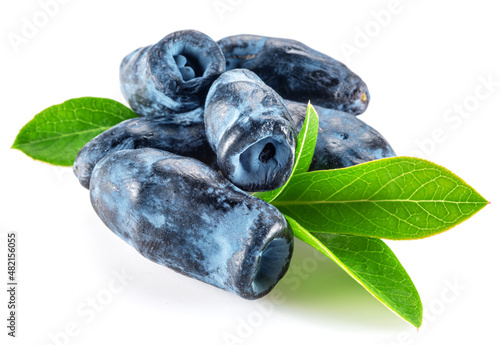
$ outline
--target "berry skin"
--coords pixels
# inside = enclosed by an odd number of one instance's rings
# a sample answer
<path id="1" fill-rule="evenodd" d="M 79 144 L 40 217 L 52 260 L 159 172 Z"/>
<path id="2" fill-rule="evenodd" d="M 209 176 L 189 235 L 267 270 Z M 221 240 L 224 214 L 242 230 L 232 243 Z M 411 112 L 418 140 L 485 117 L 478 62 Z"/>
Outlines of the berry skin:
<path id="1" fill-rule="evenodd" d="M 74 173 L 85 188 L 89 188 L 89 182 L 95 165 L 108 154 L 125 149 L 154 148 L 197 159 L 213 168 L 217 168 L 216 156 L 206 140 L 204 124 L 199 122 L 182 124 L 174 123 L 162 116 L 146 117 L 125 120 L 97 136 L 84 146 L 77 155 L 73 167 Z"/>
<path id="2" fill-rule="evenodd" d="M 396 156 L 391 146 L 380 133 L 355 116 L 347 113 L 315 106 L 319 119 L 319 126 L 316 146 L 311 165 L 309 171 L 343 168 L 374 160 Z M 292 116 L 297 125 L 298 132 L 303 124 L 307 109 L 307 104 L 294 102 L 286 100 L 285 102 Z"/>
<path id="3" fill-rule="evenodd" d="M 293 249 L 293 234 L 284 216 L 273 206 L 242 191 L 226 180 L 218 173 L 199 161 L 156 149 L 145 148 L 134 150 L 124 150 L 109 154 L 96 165 L 90 181 L 90 194 L 93 207 L 107 227 L 151 261 L 168 267 L 180 273 L 234 293 L 246 299 L 256 299 L 268 293 L 287 272 Z"/>
<path id="4" fill-rule="evenodd" d="M 213 82 L 225 69 L 225 59 L 218 45 L 208 36 L 200 32 L 192 30 L 176 31 L 168 35 L 154 45 L 137 49 L 129 54 L 122 60 L 120 68 L 120 79 L 122 93 L 132 109 L 141 116 L 155 116 L 162 115 L 175 118 L 175 114 L 189 111 L 203 106 L 208 89 Z M 191 121 L 203 121 L 203 118 L 195 117 Z"/>
<path id="5" fill-rule="evenodd" d="M 252 35 L 237 35 L 224 38 L 218 41 L 226 59 L 226 70 L 241 68 L 249 69 L 257 74 L 264 82 L 275 90 L 285 99 L 306 103 L 310 101 L 316 105 L 346 112 L 357 115 L 363 113 L 367 108 L 370 98 L 367 86 L 360 78 L 342 63 L 299 42 L 294 40 Z"/>
<path id="6" fill-rule="evenodd" d="M 208 142 L 216 153 L 219 168 L 223 175 L 238 187 L 248 192 L 273 190 L 284 184 L 290 175 L 294 160 L 296 141 L 295 125 L 281 97 L 273 90 L 262 82 L 253 72 L 243 69 L 237 69 L 222 74 L 211 87 L 207 96 L 205 108 L 205 125 Z"/>

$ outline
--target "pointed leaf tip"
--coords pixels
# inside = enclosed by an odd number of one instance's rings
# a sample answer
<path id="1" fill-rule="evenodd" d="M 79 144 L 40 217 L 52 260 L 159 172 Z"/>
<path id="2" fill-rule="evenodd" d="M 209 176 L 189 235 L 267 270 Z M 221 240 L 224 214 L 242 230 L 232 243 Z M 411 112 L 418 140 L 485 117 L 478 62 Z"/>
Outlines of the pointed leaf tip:
<path id="1" fill-rule="evenodd" d="M 63 103 L 49 107 L 38 114 L 20 130 L 11 148 L 20 150 L 34 159 L 55 165 L 66 166 L 71 166 L 79 150 L 89 141 L 102 132 L 123 121 L 138 116 L 132 110 L 120 103 L 111 99 L 90 97 L 69 99 Z"/>
<path id="2" fill-rule="evenodd" d="M 289 182 L 286 189 L 271 203 L 282 212 L 294 218 L 312 232 L 319 232 L 356 235 L 400 240 L 424 238 L 446 231 L 469 218 L 485 206 L 488 202 L 470 186 L 450 171 L 432 162 L 412 157 L 393 157 L 370 162 L 343 169 L 316 171 L 294 175 Z"/>

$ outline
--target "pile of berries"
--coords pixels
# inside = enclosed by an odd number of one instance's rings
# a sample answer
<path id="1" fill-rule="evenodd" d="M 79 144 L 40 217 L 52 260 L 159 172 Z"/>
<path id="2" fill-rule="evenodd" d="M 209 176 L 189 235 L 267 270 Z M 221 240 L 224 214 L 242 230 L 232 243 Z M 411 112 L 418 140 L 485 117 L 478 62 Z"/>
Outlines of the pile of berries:
<path id="1" fill-rule="evenodd" d="M 90 191 L 92 205 L 103 222 L 115 233 L 150 260 L 248 299 L 259 298 L 268 293 L 287 272 L 293 250 L 293 234 L 284 216 L 273 206 L 247 193 L 273 190 L 283 185 L 290 176 L 294 162 L 296 140 L 305 118 L 307 102 L 311 101 L 319 115 L 319 129 L 317 143 L 310 170 L 336 169 L 395 155 L 387 141 L 375 130 L 355 117 L 366 110 L 370 97 L 366 84 L 343 64 L 294 40 L 248 35 L 231 36 L 216 42 L 199 31 L 186 30 L 172 33 L 153 45 L 137 49 L 124 58 L 119 69 L 122 92 L 130 106 L 140 117 L 124 121 L 99 135 L 81 149 L 74 163 L 74 171 L 81 184 Z"/>

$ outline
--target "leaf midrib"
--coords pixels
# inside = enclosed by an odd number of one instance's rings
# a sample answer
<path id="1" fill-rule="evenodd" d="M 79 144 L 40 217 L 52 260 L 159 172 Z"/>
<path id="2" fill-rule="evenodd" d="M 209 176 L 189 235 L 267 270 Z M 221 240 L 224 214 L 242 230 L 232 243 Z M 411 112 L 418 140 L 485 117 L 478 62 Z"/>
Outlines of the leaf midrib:
<path id="1" fill-rule="evenodd" d="M 92 129 L 81 131 L 69 133 L 59 133 L 58 135 L 56 131 L 54 135 L 55 136 L 52 136 L 36 140 L 31 140 L 28 142 L 20 143 L 15 145 L 15 147 L 27 146 L 38 143 L 49 141 L 66 137 L 79 136 L 79 135 L 98 131 L 103 132 L 101 131 L 106 130 L 110 128 L 109 126 L 103 126 L 101 127 L 97 127 Z"/>
<path id="2" fill-rule="evenodd" d="M 420 200 L 398 199 L 375 200 L 363 199 L 356 200 L 336 200 L 314 201 L 274 201 L 271 203 L 275 206 L 298 205 L 303 205 L 326 204 L 333 204 L 356 203 L 364 203 L 362 202 L 371 203 L 400 202 L 423 203 L 436 203 L 459 204 L 487 204 L 487 201 L 460 201 L 438 200 Z"/>

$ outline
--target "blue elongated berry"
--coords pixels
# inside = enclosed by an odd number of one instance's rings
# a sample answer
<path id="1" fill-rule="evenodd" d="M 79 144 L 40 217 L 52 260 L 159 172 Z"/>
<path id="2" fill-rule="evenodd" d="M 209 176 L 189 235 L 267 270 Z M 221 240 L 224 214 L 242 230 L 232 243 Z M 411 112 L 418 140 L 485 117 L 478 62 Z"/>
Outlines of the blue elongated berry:
<path id="1" fill-rule="evenodd" d="M 83 187 L 88 188 L 91 175 L 95 165 L 103 158 L 110 153 L 126 149 L 151 148 L 160 149 L 184 156 L 194 158 L 201 161 L 215 169 L 217 165 L 215 154 L 208 144 L 203 123 L 198 122 L 184 124 L 170 121 L 163 116 L 145 117 L 126 120 L 111 128 L 97 136 L 85 145 L 76 156 L 72 169 Z"/>
<path id="2" fill-rule="evenodd" d="M 246 299 L 254 299 L 264 296 L 274 287 L 287 271 L 293 250 L 293 234 L 285 218 L 277 209 L 263 201 L 243 192 L 206 165 L 194 159 L 183 157 L 160 150 L 147 148 L 134 150 L 122 150 L 108 155 L 96 165 L 90 181 L 90 194 L 93 207 L 106 226 L 148 259 L 185 275 L 234 293 Z"/>
<path id="3" fill-rule="evenodd" d="M 347 167 L 374 160 L 396 156 L 391 146 L 381 134 L 373 128 L 355 116 L 351 114 L 321 107 L 315 106 L 319 119 L 319 125 L 317 141 L 315 150 L 309 171 L 334 169 Z M 294 102 L 286 100 L 285 102 L 297 126 L 298 132 L 303 124 L 305 117 L 307 108 L 306 104 Z"/>
<path id="4" fill-rule="evenodd" d="M 219 168 L 223 175 L 237 186 L 246 191 L 263 191 L 275 189 L 284 184 L 290 175 L 294 160 L 296 141 L 295 125 L 281 97 L 273 90 L 262 82 L 253 72 L 241 68 L 223 73 L 214 83 L 208 93 L 205 108 L 205 123 L 207 139 L 216 154 Z"/>
<path id="5" fill-rule="evenodd" d="M 156 44 L 137 49 L 129 54 L 122 60 L 120 68 L 120 77 L 122 94 L 136 113 L 142 116 L 155 116 L 162 115 L 174 118 L 176 113 L 183 113 L 203 106 L 207 91 L 213 82 L 225 69 L 225 59 L 218 45 L 208 36 L 200 32 L 192 30 L 176 31 L 166 36 Z M 203 118 L 195 117 L 192 121 L 203 121 Z"/>
<path id="6" fill-rule="evenodd" d="M 344 64 L 299 42 L 294 40 L 252 35 L 237 35 L 224 38 L 218 41 L 226 59 L 226 70 L 241 68 L 249 69 L 257 74 L 264 82 L 275 90 L 284 98 L 294 101 L 307 103 L 309 101 L 315 105 L 351 113 L 356 115 L 364 112 L 368 105 L 370 97 L 366 84 Z"/>

